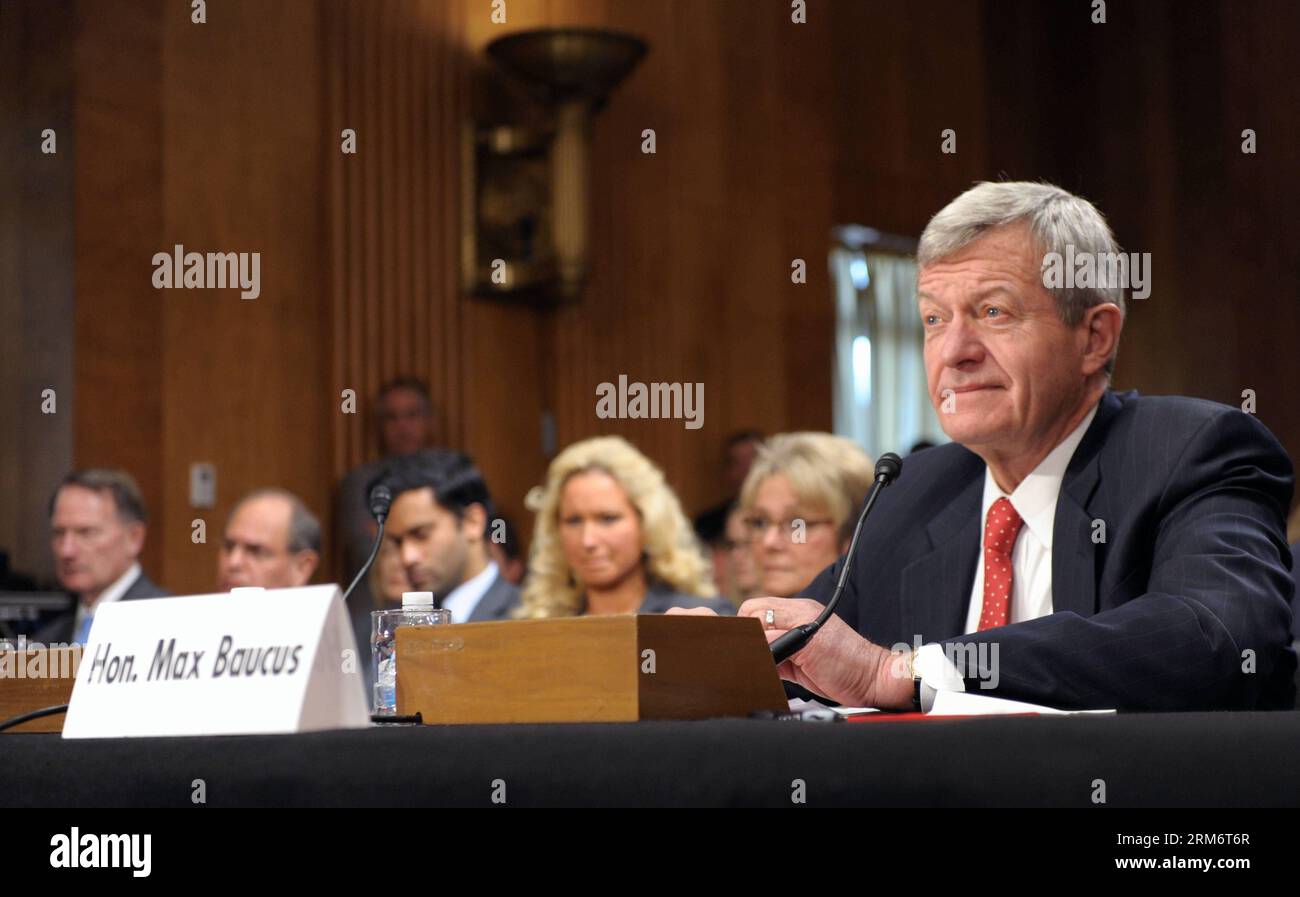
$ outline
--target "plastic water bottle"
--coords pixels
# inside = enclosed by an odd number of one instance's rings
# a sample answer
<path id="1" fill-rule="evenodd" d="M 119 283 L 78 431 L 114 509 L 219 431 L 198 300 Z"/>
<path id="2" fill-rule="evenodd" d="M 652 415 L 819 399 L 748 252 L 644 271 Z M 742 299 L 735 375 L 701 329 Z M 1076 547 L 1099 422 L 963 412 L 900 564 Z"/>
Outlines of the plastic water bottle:
<path id="1" fill-rule="evenodd" d="M 402 608 L 372 612 L 372 667 L 374 674 L 373 713 L 391 715 L 396 713 L 396 630 L 401 627 L 440 624 L 450 622 L 450 612 L 433 608 L 433 592 L 405 592 L 402 598 Z"/>

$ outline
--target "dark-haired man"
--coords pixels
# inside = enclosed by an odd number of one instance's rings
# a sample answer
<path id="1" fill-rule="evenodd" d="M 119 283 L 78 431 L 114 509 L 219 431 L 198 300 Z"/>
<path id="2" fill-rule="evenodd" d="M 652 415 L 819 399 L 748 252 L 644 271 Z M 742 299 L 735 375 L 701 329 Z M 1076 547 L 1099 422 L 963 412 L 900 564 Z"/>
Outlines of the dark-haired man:
<path id="1" fill-rule="evenodd" d="M 171 594 L 153 584 L 143 572 L 138 560 L 145 541 L 147 516 L 138 486 L 130 475 L 120 470 L 90 469 L 70 473 L 56 489 L 50 504 L 52 548 L 56 561 L 56 575 L 61 585 L 76 597 L 76 608 L 43 625 L 35 634 L 33 640 L 47 644 L 85 643 L 97 608 L 111 601 L 164 597 Z"/>
<path id="2" fill-rule="evenodd" d="M 485 621 L 506 618 L 519 601 L 519 589 L 507 581 L 489 555 L 488 541 L 492 530 L 492 501 L 483 477 L 467 456 L 456 452 L 431 449 L 390 459 L 380 480 L 392 491 L 393 499 L 384 537 L 398 552 L 413 588 L 434 593 L 437 605 L 450 611 L 453 622 Z"/>

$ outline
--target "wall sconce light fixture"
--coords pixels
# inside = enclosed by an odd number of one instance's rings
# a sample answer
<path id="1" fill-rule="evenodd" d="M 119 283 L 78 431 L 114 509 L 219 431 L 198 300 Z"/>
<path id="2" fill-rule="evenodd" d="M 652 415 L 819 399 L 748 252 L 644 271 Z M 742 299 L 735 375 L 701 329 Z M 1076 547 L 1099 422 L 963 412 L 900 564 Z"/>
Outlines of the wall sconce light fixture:
<path id="1" fill-rule="evenodd" d="M 591 120 L 617 86 L 629 74 L 648 50 L 644 41 L 631 35 L 601 29 L 567 29 L 523 30 L 495 40 L 485 50 L 499 66 L 525 84 L 546 109 L 550 129 L 503 126 L 469 129 L 463 158 L 474 163 L 466 178 L 463 205 L 465 217 L 462 264 L 466 289 L 481 295 L 512 296 L 546 304 L 573 301 L 579 296 L 588 272 L 589 150 Z"/>

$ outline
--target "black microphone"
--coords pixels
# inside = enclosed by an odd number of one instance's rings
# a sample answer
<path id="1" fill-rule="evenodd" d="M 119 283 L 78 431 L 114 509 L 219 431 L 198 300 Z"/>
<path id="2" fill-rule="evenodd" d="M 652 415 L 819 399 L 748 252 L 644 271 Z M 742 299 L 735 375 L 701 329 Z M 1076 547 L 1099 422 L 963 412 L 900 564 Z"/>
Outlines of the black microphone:
<path id="1" fill-rule="evenodd" d="M 808 641 L 822 626 L 833 612 L 845 588 L 856 553 L 856 549 L 864 523 L 881 489 L 891 483 L 901 475 L 902 461 L 895 453 L 884 453 L 875 466 L 875 480 L 859 517 L 832 597 L 816 620 L 790 629 L 771 643 L 770 649 L 778 665 L 803 648 Z"/>
<path id="2" fill-rule="evenodd" d="M 382 484 L 376 484 L 371 491 L 369 498 L 369 510 L 378 523 L 378 529 L 368 558 L 343 595 L 344 603 L 373 565 L 383 538 L 385 525 L 392 499 L 391 489 Z"/>
<path id="3" fill-rule="evenodd" d="M 388 487 L 382 484 L 377 484 L 370 493 L 369 502 L 369 508 L 372 515 L 381 525 L 386 520 L 392 500 L 392 494 Z"/>

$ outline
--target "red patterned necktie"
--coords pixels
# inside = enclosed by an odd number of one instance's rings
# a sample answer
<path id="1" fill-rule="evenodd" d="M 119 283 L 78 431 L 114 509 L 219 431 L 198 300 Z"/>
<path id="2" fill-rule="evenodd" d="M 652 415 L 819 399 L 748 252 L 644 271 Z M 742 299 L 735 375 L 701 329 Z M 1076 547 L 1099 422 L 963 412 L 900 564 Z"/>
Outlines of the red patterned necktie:
<path id="1" fill-rule="evenodd" d="M 1007 498 L 1000 498 L 989 508 L 984 535 L 984 567 L 983 602 L 978 631 L 1008 625 L 1010 614 L 1010 606 L 1013 593 L 1013 571 L 1011 552 L 1023 523 L 1022 519 Z"/>

